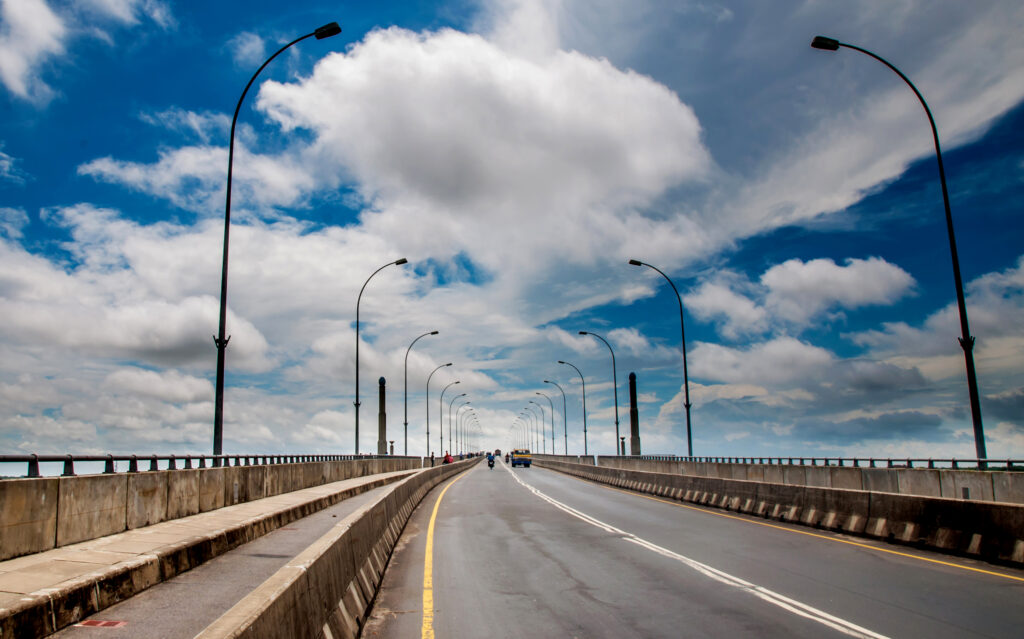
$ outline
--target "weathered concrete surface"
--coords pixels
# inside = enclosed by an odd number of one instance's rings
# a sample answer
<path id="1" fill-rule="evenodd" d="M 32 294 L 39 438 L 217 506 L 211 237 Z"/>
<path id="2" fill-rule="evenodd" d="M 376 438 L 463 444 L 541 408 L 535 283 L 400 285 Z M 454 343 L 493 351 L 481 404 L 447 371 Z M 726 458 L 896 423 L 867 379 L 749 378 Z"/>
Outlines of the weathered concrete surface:
<path id="1" fill-rule="evenodd" d="M 993 501 L 992 481 L 990 473 L 982 471 L 944 471 L 942 475 L 941 485 L 942 491 L 942 497 L 953 499 L 965 499 Z M 964 488 L 968 491 L 965 497 Z"/>
<path id="2" fill-rule="evenodd" d="M 328 533 L 280 570 L 198 635 L 196 639 L 215 639 L 231 637 L 356 637 L 365 621 L 367 613 L 382 579 L 386 564 L 400 533 L 416 504 L 437 484 L 479 462 L 481 457 L 423 470 L 396 484 L 394 489 L 374 502 L 368 503 L 341 521 Z"/>
<path id="3" fill-rule="evenodd" d="M 167 510 L 166 520 L 175 519 L 200 513 L 199 503 L 199 470 L 191 470 L 178 470 L 168 473 L 168 488 Z"/>
<path id="4" fill-rule="evenodd" d="M 403 471 L 315 487 L 276 497 L 271 501 L 256 501 L 195 515 L 187 519 L 162 523 L 7 561 L 0 562 L 0 638 L 45 636 L 162 581 L 188 570 L 248 541 L 352 496 L 401 479 L 414 471 Z M 98 476 L 107 480 L 119 476 Z"/>
<path id="5" fill-rule="evenodd" d="M 910 494 L 924 496 L 941 497 L 942 495 L 938 470 L 920 469 L 895 469 L 895 473 L 897 477 L 897 492 L 904 494 Z"/>
<path id="6" fill-rule="evenodd" d="M 535 457 L 535 464 L 587 479 L 634 490 L 811 526 L 826 528 L 1006 563 L 1024 566 L 1024 505 L 987 501 L 943 498 L 899 494 L 894 491 L 854 490 L 685 475 L 586 466 Z M 865 476 L 886 487 L 892 486 L 897 475 L 882 469 L 863 469 Z M 967 474 L 961 481 L 977 480 L 986 473 Z"/>
<path id="7" fill-rule="evenodd" d="M 0 560 L 53 548 L 56 542 L 56 530 L 58 495 L 58 478 L 30 478 L 11 480 L 0 482 L 0 538 L 3 542 L 0 546 Z"/>
<path id="8" fill-rule="evenodd" d="M 993 493 L 993 497 L 995 501 L 1011 503 L 1024 503 L 1024 473 L 1018 472 L 992 472 Z"/>
<path id="9" fill-rule="evenodd" d="M 126 528 L 131 529 L 158 523 L 166 518 L 168 510 L 168 478 L 167 473 L 155 472 L 133 473 L 128 475 L 127 494 L 128 498 Z"/>
<path id="10" fill-rule="evenodd" d="M 59 483 L 56 545 L 60 546 L 124 531 L 126 524 L 127 493 L 128 479 L 126 474 L 120 475 L 102 475 L 71 477 L 61 477 Z"/>
<path id="11" fill-rule="evenodd" d="M 200 512 L 206 512 L 224 507 L 225 503 L 225 468 L 208 468 L 206 469 L 199 469 L 199 502 Z"/>

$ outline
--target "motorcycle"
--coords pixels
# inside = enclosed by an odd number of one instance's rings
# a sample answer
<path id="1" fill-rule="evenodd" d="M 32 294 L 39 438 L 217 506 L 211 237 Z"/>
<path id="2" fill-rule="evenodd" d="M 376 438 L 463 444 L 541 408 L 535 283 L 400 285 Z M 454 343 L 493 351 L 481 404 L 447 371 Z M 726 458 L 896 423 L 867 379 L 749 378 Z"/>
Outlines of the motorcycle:
<path id="1" fill-rule="evenodd" d="M 491 469 L 493 469 L 494 465 L 494 460 L 495 459 L 492 458 L 488 459 L 488 467 Z"/>

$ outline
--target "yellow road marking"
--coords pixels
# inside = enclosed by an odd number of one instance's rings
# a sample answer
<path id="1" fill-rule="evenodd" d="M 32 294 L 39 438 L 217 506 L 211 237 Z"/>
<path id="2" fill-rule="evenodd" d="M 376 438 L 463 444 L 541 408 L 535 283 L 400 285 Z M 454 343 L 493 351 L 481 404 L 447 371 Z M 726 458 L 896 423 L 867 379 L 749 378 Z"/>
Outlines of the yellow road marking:
<path id="1" fill-rule="evenodd" d="M 422 607 L 423 613 L 422 630 L 421 635 L 423 639 L 434 639 L 433 621 L 434 615 L 433 590 L 432 563 L 434 529 L 439 507 L 446 492 L 453 484 L 468 473 L 463 472 L 448 484 L 439 494 L 431 515 L 427 532 L 424 569 Z"/>
<path id="2" fill-rule="evenodd" d="M 939 560 L 862 543 L 837 538 L 817 533 L 809 532 L 738 516 L 713 511 L 706 508 L 697 507 L 639 493 L 634 491 L 626 490 L 598 482 L 594 482 L 570 475 L 575 479 L 598 485 L 607 489 L 707 514 L 771 528 L 862 548 L 869 550 L 903 557 L 925 562 L 1017 581 L 1024 582 L 1024 578 L 999 572 L 991 571 Z"/>

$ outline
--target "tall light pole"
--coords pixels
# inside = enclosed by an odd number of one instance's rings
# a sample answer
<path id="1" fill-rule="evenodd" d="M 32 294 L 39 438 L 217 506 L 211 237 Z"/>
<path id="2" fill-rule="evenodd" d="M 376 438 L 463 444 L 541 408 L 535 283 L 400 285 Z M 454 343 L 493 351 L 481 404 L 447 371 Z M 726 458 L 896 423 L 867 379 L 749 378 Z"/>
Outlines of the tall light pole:
<path id="1" fill-rule="evenodd" d="M 465 397 L 467 393 L 463 393 L 455 396 L 449 401 L 449 442 L 455 452 L 455 443 L 453 439 L 452 426 L 452 406 L 455 401 L 461 397 Z"/>
<path id="2" fill-rule="evenodd" d="M 461 453 L 466 444 L 463 430 L 462 418 L 464 415 L 473 413 L 473 408 L 469 405 L 472 403 L 467 401 L 456 409 L 456 427 L 457 445 L 456 447 Z M 469 408 L 468 413 L 462 413 L 463 408 Z"/>
<path id="3" fill-rule="evenodd" d="M 812 48 L 829 51 L 837 51 L 841 46 L 861 52 L 880 62 L 896 73 L 912 90 L 920 102 L 928 118 L 933 137 L 945 212 L 945 217 L 962 335 L 958 340 L 964 353 L 970 404 L 975 438 L 976 454 L 979 460 L 987 459 L 986 449 L 973 351 L 975 339 L 970 333 L 955 236 L 948 191 L 937 128 L 929 107 L 921 94 L 913 83 L 898 69 L 886 60 L 872 52 L 857 46 L 822 36 L 816 36 L 811 43 Z"/>
<path id="4" fill-rule="evenodd" d="M 584 455 L 588 455 L 587 436 L 586 411 L 585 394 L 585 380 L 581 371 L 573 364 L 559 360 L 558 363 L 569 366 L 576 370 L 580 377 L 582 385 L 583 424 L 584 442 Z"/>
<path id="5" fill-rule="evenodd" d="M 235 108 L 230 131 L 223 244 L 218 336 L 214 337 L 217 354 L 213 448 L 213 455 L 222 455 L 224 378 L 225 372 L 225 352 L 231 336 L 226 336 L 227 288 L 228 276 L 230 218 L 233 170 L 234 140 L 236 125 L 241 106 L 248 91 L 258 76 L 267 65 L 280 54 L 293 45 L 310 37 L 321 40 L 341 33 L 341 27 L 334 21 L 286 44 L 269 57 L 252 76 L 242 93 Z M 214 464 L 220 464 L 216 459 Z"/>
<path id="6" fill-rule="evenodd" d="M 460 383 L 460 381 L 456 380 L 445 386 L 439 397 L 439 420 L 440 442 L 440 446 L 439 451 L 444 451 L 443 442 L 443 436 L 444 432 L 443 423 L 443 401 L 444 393 L 452 386 Z"/>
<path id="7" fill-rule="evenodd" d="M 536 452 L 534 430 L 535 432 L 535 422 L 536 416 L 531 412 L 526 412 L 524 407 L 524 412 L 520 413 L 524 418 L 527 442 L 526 447 L 531 449 L 534 452 Z"/>
<path id="8" fill-rule="evenodd" d="M 547 383 L 555 385 L 561 393 L 563 398 L 563 427 L 564 447 L 565 455 L 568 455 L 567 446 L 567 427 L 566 404 L 566 396 L 564 391 L 558 383 L 548 380 L 544 380 L 544 383 Z"/>
<path id="9" fill-rule="evenodd" d="M 630 259 L 628 264 L 636 266 L 646 266 L 657 272 L 669 283 L 673 290 L 677 299 L 679 306 L 681 333 L 681 343 L 683 362 L 684 392 L 684 404 L 686 416 L 687 432 L 687 443 L 688 457 L 693 457 L 692 442 L 691 417 L 690 412 L 691 404 L 689 396 L 688 381 L 687 356 L 685 338 L 685 332 L 682 301 L 677 288 L 669 277 L 659 269 L 649 264 L 634 259 Z"/>
<path id="10" fill-rule="evenodd" d="M 529 400 L 529 402 L 539 407 L 540 409 L 540 435 L 542 454 L 546 454 L 545 435 L 543 432 L 544 428 L 544 414 L 542 405 L 541 405 L 533 400 Z"/>
<path id="11" fill-rule="evenodd" d="M 452 363 L 446 363 L 435 368 L 427 378 L 426 387 L 426 396 L 425 400 L 426 416 L 426 435 L 427 447 L 425 455 L 430 456 L 429 419 L 429 387 L 431 378 L 436 372 L 442 368 L 452 366 Z"/>
<path id="12" fill-rule="evenodd" d="M 599 339 L 607 346 L 611 354 L 613 370 L 613 383 L 615 410 L 615 446 L 617 455 L 621 455 L 618 442 L 620 441 L 619 428 L 619 410 L 617 398 L 617 370 L 614 351 L 608 341 L 600 335 L 591 332 L 583 331 L 579 331 L 579 335 L 590 335 Z"/>
<path id="13" fill-rule="evenodd" d="M 555 453 L 555 435 L 554 416 L 554 412 L 553 403 L 549 396 L 543 393 L 538 392 L 534 393 L 545 398 L 549 403 L 551 415 L 551 428 L 552 450 L 552 455 L 556 454 Z"/>
<path id="14" fill-rule="evenodd" d="M 429 335 L 436 335 L 440 332 L 435 330 L 421 335 L 414 339 L 407 349 L 404 362 L 404 455 L 408 457 L 408 395 L 407 391 L 408 385 L 408 357 L 412 348 L 419 339 Z"/>
<path id="15" fill-rule="evenodd" d="M 359 347 L 360 311 L 361 297 L 367 285 L 373 277 L 383 269 L 393 265 L 403 265 L 408 262 L 406 258 L 402 258 L 388 263 L 380 267 L 371 274 L 364 283 L 357 297 L 355 342 L 355 447 L 354 454 L 359 455 L 359 410 L 360 406 L 359 395 Z"/>

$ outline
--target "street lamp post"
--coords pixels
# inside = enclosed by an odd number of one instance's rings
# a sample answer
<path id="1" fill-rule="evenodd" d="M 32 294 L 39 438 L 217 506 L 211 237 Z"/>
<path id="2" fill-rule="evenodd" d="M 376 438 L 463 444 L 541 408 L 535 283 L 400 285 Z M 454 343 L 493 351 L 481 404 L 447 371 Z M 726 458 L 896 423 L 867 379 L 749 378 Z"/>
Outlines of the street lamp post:
<path id="1" fill-rule="evenodd" d="M 579 331 L 579 335 L 590 335 L 599 339 L 607 346 L 611 354 L 613 369 L 613 383 L 615 410 L 615 429 L 616 443 L 620 439 L 619 430 L 619 410 L 617 398 L 617 370 L 614 351 L 606 339 L 599 335 L 591 332 L 583 331 Z M 617 443 L 615 448 L 619 449 Z"/>
<path id="2" fill-rule="evenodd" d="M 425 400 L 426 416 L 426 438 L 427 446 L 425 455 L 430 456 L 429 419 L 429 387 L 431 378 L 436 372 L 442 368 L 452 366 L 452 363 L 446 363 L 435 368 L 428 377 L 426 384 L 426 396 Z"/>
<path id="3" fill-rule="evenodd" d="M 586 412 L 585 393 L 585 380 L 581 371 L 574 364 L 559 360 L 558 363 L 572 367 L 579 375 L 581 379 L 582 387 L 583 422 L 584 444 L 584 455 L 588 455 L 587 434 Z"/>
<path id="4" fill-rule="evenodd" d="M 533 400 L 529 400 L 529 402 L 537 406 L 540 410 L 540 440 L 541 444 L 542 454 L 546 454 L 545 434 L 543 433 L 544 423 L 543 410 L 543 406 Z"/>
<path id="5" fill-rule="evenodd" d="M 567 427 L 566 404 L 566 396 L 564 391 L 558 383 L 548 380 L 544 380 L 544 383 L 547 383 L 555 385 L 561 393 L 563 398 L 563 427 L 564 447 L 565 455 L 568 455 L 567 446 Z"/>
<path id="6" fill-rule="evenodd" d="M 912 90 L 920 102 L 928 118 L 933 138 L 942 192 L 958 308 L 962 335 L 958 340 L 964 353 L 970 404 L 975 438 L 976 454 L 979 460 L 985 460 L 987 456 L 973 351 L 975 339 L 970 333 L 949 197 L 937 128 L 930 109 L 922 95 L 908 77 L 886 60 L 872 52 L 857 46 L 822 36 L 816 36 L 811 43 L 812 48 L 829 51 L 837 51 L 841 46 L 861 52 L 879 61 L 897 74 Z"/>
<path id="7" fill-rule="evenodd" d="M 444 432 L 443 425 L 443 397 L 448 388 L 461 382 L 457 380 L 450 383 L 446 386 L 444 388 L 440 394 L 439 399 L 439 421 L 440 443 L 439 451 L 444 452 L 443 441 L 443 436 Z"/>
<path id="8" fill-rule="evenodd" d="M 689 457 L 693 457 L 692 442 L 691 417 L 690 412 L 691 404 L 689 396 L 688 381 L 687 358 L 685 339 L 685 332 L 682 301 L 677 288 L 669 277 L 659 269 L 649 264 L 634 259 L 630 259 L 628 264 L 636 266 L 646 266 L 656 271 L 669 283 L 676 295 L 679 306 L 681 333 L 681 342 L 683 361 L 684 391 L 684 404 L 686 416 L 687 432 L 687 447 Z"/>
<path id="9" fill-rule="evenodd" d="M 454 396 L 449 403 L 449 442 L 453 449 L 453 453 L 457 450 L 455 446 L 455 442 L 453 438 L 452 427 L 452 408 L 455 401 L 461 397 L 466 396 L 466 393 L 462 393 L 462 394 Z"/>
<path id="10" fill-rule="evenodd" d="M 440 332 L 435 330 L 421 335 L 414 339 L 407 349 L 404 362 L 404 440 L 405 456 L 408 456 L 408 395 L 407 391 L 408 385 L 408 357 L 412 348 L 419 339 L 429 335 L 436 335 Z"/>
<path id="11" fill-rule="evenodd" d="M 359 410 L 360 406 L 359 395 L 359 347 L 360 311 L 361 297 L 367 285 L 374 276 L 386 267 L 394 265 L 402 265 L 407 263 L 407 258 L 402 258 L 388 263 L 382 266 L 372 273 L 364 283 L 357 297 L 355 343 L 355 446 L 354 454 L 359 455 Z"/>
<path id="12" fill-rule="evenodd" d="M 293 45 L 310 37 L 321 40 L 341 33 L 341 28 L 336 22 L 332 22 L 294 40 L 283 46 L 267 59 L 252 76 L 241 95 L 235 108 L 230 131 L 223 243 L 218 336 L 213 338 L 218 352 L 215 391 L 215 404 L 213 450 L 214 455 L 222 455 L 224 382 L 225 368 L 225 351 L 231 336 L 226 336 L 227 291 L 228 273 L 230 218 L 233 171 L 234 137 L 238 116 L 245 97 L 257 77 L 268 64 L 280 54 Z"/>
<path id="13" fill-rule="evenodd" d="M 467 401 L 467 402 L 459 406 L 456 410 L 455 425 L 456 423 L 456 449 L 461 453 L 466 444 L 464 434 L 462 431 L 463 426 L 462 421 L 462 417 L 467 414 L 471 414 L 472 412 L 471 402 Z M 469 412 L 465 413 L 461 413 L 464 408 L 470 408 Z"/>
<path id="14" fill-rule="evenodd" d="M 535 393 L 545 398 L 549 402 L 551 413 L 551 423 L 552 455 L 556 454 L 555 453 L 555 435 L 554 416 L 554 412 L 553 403 L 549 396 L 548 395 L 538 392 Z"/>

